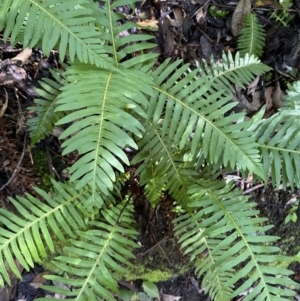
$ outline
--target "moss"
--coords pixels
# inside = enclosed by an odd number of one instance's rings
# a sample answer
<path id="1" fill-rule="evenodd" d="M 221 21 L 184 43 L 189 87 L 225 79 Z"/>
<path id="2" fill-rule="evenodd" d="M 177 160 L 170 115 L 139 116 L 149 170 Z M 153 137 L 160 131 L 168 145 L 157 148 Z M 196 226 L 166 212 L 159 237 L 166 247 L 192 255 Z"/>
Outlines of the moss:
<path id="1" fill-rule="evenodd" d="M 45 151 L 40 150 L 36 150 L 32 152 L 32 154 L 36 176 L 40 178 L 41 179 L 40 188 L 46 191 L 49 191 L 52 187 L 51 179 L 54 179 L 53 175 L 49 172 L 48 163 L 48 159 L 46 155 Z"/>
<path id="2" fill-rule="evenodd" d="M 140 280 L 146 280 L 154 283 L 159 282 L 165 281 L 177 276 L 183 274 L 194 267 L 190 262 L 188 257 L 183 257 L 181 253 L 177 250 L 176 246 L 176 242 L 174 238 L 170 238 L 170 239 L 161 245 L 161 248 L 156 248 L 150 252 L 146 255 L 141 257 L 137 256 L 133 262 L 132 266 L 128 267 L 126 273 L 117 276 L 118 279 L 127 281 Z M 173 254 L 170 258 L 165 254 Z"/>

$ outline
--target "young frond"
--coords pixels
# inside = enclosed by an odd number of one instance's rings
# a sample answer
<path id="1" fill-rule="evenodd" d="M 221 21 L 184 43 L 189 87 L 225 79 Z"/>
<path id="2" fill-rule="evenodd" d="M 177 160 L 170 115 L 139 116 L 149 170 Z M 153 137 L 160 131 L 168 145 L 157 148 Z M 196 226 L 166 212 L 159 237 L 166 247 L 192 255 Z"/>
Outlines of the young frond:
<path id="1" fill-rule="evenodd" d="M 253 55 L 246 54 L 244 57 L 240 57 L 240 53 L 238 51 L 233 59 L 231 52 L 227 52 L 222 55 L 222 62 L 214 62 L 212 58 L 209 66 L 204 62 L 205 66 L 204 69 L 199 68 L 200 76 L 208 76 L 212 83 L 212 87 L 215 91 L 219 91 L 221 89 L 225 89 L 228 93 L 232 93 L 235 89 L 235 85 L 243 88 L 247 84 L 251 83 L 251 82 L 255 77 L 271 70 L 271 68 L 266 65 L 262 64 L 260 60 Z"/>
<path id="2" fill-rule="evenodd" d="M 263 171 L 258 150 L 254 138 L 254 133 L 244 130 L 248 122 L 236 123 L 236 120 L 244 116 L 244 113 L 232 114 L 225 116 L 236 104 L 232 102 L 230 96 L 223 96 L 223 90 L 214 91 L 211 76 L 204 75 L 199 78 L 195 76 L 198 71 L 197 69 L 191 72 L 187 72 L 187 65 L 177 68 L 181 61 L 177 61 L 168 66 L 168 61 L 161 65 L 153 74 L 155 81 L 153 88 L 156 92 L 152 97 L 150 101 L 150 106 L 147 114 L 152 117 L 151 123 L 155 128 L 160 123 L 161 131 L 152 132 L 151 136 L 158 135 L 168 142 L 170 147 L 181 149 L 190 144 L 191 153 L 194 155 L 199 152 L 200 143 L 205 157 L 213 164 L 220 163 L 233 169 L 237 166 L 242 170 L 248 170 L 262 177 Z M 172 75 L 166 79 L 170 73 Z"/>
<path id="3" fill-rule="evenodd" d="M 240 191 L 236 190 L 233 185 L 229 185 L 224 182 L 201 179 L 189 189 L 191 211 L 175 221 L 176 225 L 175 230 L 177 235 L 181 236 L 180 241 L 186 253 L 190 253 L 192 260 L 197 257 L 205 257 L 200 260 L 196 269 L 199 274 L 205 276 L 202 285 L 207 288 L 210 295 L 216 300 L 230 300 L 247 289 L 253 288 L 246 297 L 246 301 L 287 300 L 279 297 L 289 297 L 294 295 L 288 288 L 295 283 L 287 277 L 292 272 L 280 267 L 270 267 L 269 262 L 288 260 L 283 256 L 278 255 L 280 249 L 271 245 L 278 238 L 264 234 L 271 226 L 260 226 L 267 219 L 256 216 L 260 212 L 254 209 L 255 203 L 248 202 L 248 198 L 242 195 Z M 210 279 L 215 279 L 220 274 L 222 278 L 221 283 L 226 285 L 221 287 L 219 281 L 210 282 Z M 232 293 L 232 286 L 237 283 L 243 278 L 242 284 Z M 215 296 L 226 296 L 220 299 Z"/>
<path id="4" fill-rule="evenodd" d="M 270 18 L 275 19 L 279 27 L 280 26 L 288 27 L 290 22 L 294 19 L 295 15 L 296 14 L 292 14 L 289 10 L 285 9 L 276 9 L 270 16 Z"/>
<path id="5" fill-rule="evenodd" d="M 34 262 L 42 263 L 42 258 L 47 258 L 46 245 L 52 253 L 55 249 L 53 242 L 54 235 L 60 240 L 66 242 L 65 234 L 69 237 L 76 238 L 75 231 L 86 228 L 83 213 L 88 217 L 88 213 L 79 205 L 78 201 L 82 202 L 87 198 L 88 192 L 85 190 L 80 191 L 76 190 L 70 185 L 59 183 L 52 181 L 54 188 L 52 199 L 45 191 L 35 187 L 35 191 L 44 199 L 44 203 L 27 193 L 26 198 L 18 197 L 9 199 L 18 211 L 18 215 L 10 212 L 4 209 L 0 209 L 0 219 L 2 226 L 0 233 L 0 286 L 4 287 L 4 281 L 10 284 L 10 279 L 7 272 L 6 264 L 17 277 L 21 278 L 20 272 L 17 268 L 14 258 L 27 270 L 34 265 Z"/>
<path id="6" fill-rule="evenodd" d="M 116 179 L 115 170 L 124 172 L 123 163 L 130 165 L 124 147 L 138 148 L 132 137 L 132 133 L 140 138 L 144 129 L 142 125 L 130 112 L 132 111 L 141 116 L 146 116 L 144 111 L 149 102 L 145 95 L 152 93 L 151 80 L 147 75 L 141 76 L 137 69 L 133 72 L 119 67 L 123 74 L 98 69 L 90 65 L 78 63 L 69 68 L 65 74 L 68 84 L 64 86 L 57 102 L 57 111 L 63 111 L 69 113 L 57 122 L 57 124 L 71 124 L 59 138 L 66 139 L 63 144 L 65 154 L 76 151 L 82 156 L 70 169 L 71 181 L 79 180 L 77 185 L 78 189 L 88 184 L 92 190 L 91 200 L 86 204 L 100 208 L 103 203 L 103 198 L 97 191 L 98 189 L 107 196 L 110 189 L 111 190 Z"/>
<path id="7" fill-rule="evenodd" d="M 64 112 L 58 112 L 54 114 L 56 103 L 57 98 L 60 93 L 60 89 L 63 85 L 63 78 L 60 71 L 56 70 L 49 70 L 55 81 L 48 78 L 44 78 L 38 82 L 41 85 L 42 89 L 35 89 L 41 98 L 34 100 L 35 106 L 29 107 L 27 109 L 34 112 L 38 115 L 28 120 L 29 131 L 31 140 L 31 146 L 37 143 L 52 133 L 53 127 L 58 120 L 64 116 Z"/>
<path id="8" fill-rule="evenodd" d="M 240 51 L 240 55 L 244 57 L 247 53 L 250 55 L 255 55 L 259 57 L 262 55 L 265 42 L 265 31 L 261 24 L 260 24 L 256 15 L 251 13 L 245 16 L 244 25 L 242 29 L 238 38 L 238 48 Z"/>
<path id="9" fill-rule="evenodd" d="M 67 52 L 71 61 L 76 57 L 82 62 L 94 64 L 99 67 L 107 69 L 112 66 L 113 62 L 109 58 L 101 40 L 101 33 L 95 23 L 95 18 L 93 15 L 93 10 L 85 7 L 87 0 L 67 0 L 63 1 L 57 0 L 50 1 L 28 0 L 3 0 L 0 15 L 0 28 L 5 27 L 4 36 L 5 41 L 10 36 L 10 42 L 13 44 L 20 42 L 26 47 L 32 48 L 41 44 L 44 54 L 49 55 L 50 51 L 58 44 L 60 59 L 63 61 Z M 20 41 L 16 40 L 21 29 L 24 31 L 22 35 L 23 39 Z"/>
<path id="10" fill-rule="evenodd" d="M 187 188 L 191 183 L 193 176 L 198 175 L 190 164 L 184 162 L 183 157 L 174 146 L 168 136 L 163 136 L 161 133 L 160 126 L 149 123 L 146 127 L 144 137 L 138 142 L 139 152 L 133 159 L 132 164 L 140 164 L 140 165 L 135 173 L 140 175 L 140 185 L 148 185 L 148 188 L 156 188 L 149 193 L 150 200 L 154 205 L 158 198 L 158 194 L 161 194 L 162 190 L 168 190 L 173 197 L 183 202 L 187 197 L 186 192 Z"/>
<path id="11" fill-rule="evenodd" d="M 118 293 L 117 282 L 115 278 L 116 271 L 119 275 L 126 271 L 126 266 L 130 265 L 129 259 L 135 258 L 131 251 L 139 245 L 134 242 L 138 233 L 133 229 L 134 220 L 132 214 L 133 207 L 131 203 L 125 202 L 102 211 L 100 221 L 90 222 L 92 229 L 84 232 L 78 232 L 80 240 L 71 240 L 72 246 L 66 247 L 66 251 L 71 255 L 67 257 L 63 256 L 57 257 L 53 263 L 62 274 L 69 274 L 72 278 L 65 276 L 46 276 L 46 278 L 71 286 L 71 290 L 64 289 L 53 286 L 44 286 L 48 291 L 59 292 L 71 298 L 71 300 L 83 301 L 90 300 L 98 300 L 98 297 L 111 301 L 115 301 L 112 292 Z M 51 298 L 42 298 L 41 301 L 46 300 L 55 300 Z"/>

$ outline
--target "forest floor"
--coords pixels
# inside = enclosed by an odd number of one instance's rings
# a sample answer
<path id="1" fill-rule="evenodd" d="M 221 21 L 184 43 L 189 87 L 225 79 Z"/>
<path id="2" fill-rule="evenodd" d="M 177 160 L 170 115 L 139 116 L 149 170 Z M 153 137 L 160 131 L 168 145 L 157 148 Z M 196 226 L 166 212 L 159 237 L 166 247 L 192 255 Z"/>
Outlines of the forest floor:
<path id="1" fill-rule="evenodd" d="M 221 59 L 222 51 L 233 52 L 238 51 L 237 34 L 241 21 L 238 12 L 250 3 L 250 8 L 257 16 L 266 33 L 265 44 L 261 58 L 262 62 L 271 67 L 273 71 L 265 77 L 261 77 L 243 90 L 236 90 L 237 110 L 246 110 L 249 119 L 265 104 L 266 108 L 265 117 L 271 116 L 279 109 L 284 98 L 284 94 L 289 84 L 300 79 L 300 45 L 299 41 L 300 27 L 300 1 L 286 1 L 264 0 L 258 1 L 234 0 L 230 1 L 216 0 L 170 0 L 136 2 L 136 8 L 121 7 L 120 11 L 143 27 L 143 31 L 152 34 L 158 45 L 153 51 L 159 53 L 157 64 L 166 58 L 181 59 L 193 67 L 212 57 L 216 60 Z M 30 107 L 38 96 L 39 79 L 51 77 L 49 68 L 60 68 L 57 50 L 53 50 L 49 57 L 45 57 L 39 49 L 23 50 L 21 45 L 12 46 L 8 41 L 4 41 L 0 33 L 0 207 L 14 210 L 8 198 L 27 193 L 34 193 L 32 187 L 37 186 L 47 189 L 50 185 L 51 178 L 62 181 L 66 178 L 65 171 L 77 158 L 76 154 L 70 154 L 65 157 L 61 156 L 61 145 L 56 132 L 30 149 L 26 121 L 33 116 Z M 142 290 L 140 277 L 151 274 L 151 281 L 159 281 L 158 287 L 165 301 L 182 300 L 209 300 L 183 256 L 172 234 L 172 221 L 176 213 L 172 209 L 173 201 L 166 193 L 156 208 L 152 208 L 144 196 L 143 191 L 136 183 L 134 173 L 136 167 L 132 166 L 127 170 L 130 177 L 123 194 L 133 194 L 141 247 L 137 252 L 137 267 L 142 261 L 144 270 L 133 273 L 131 278 L 120 280 L 120 286 L 137 292 Z M 253 184 L 250 179 L 243 179 L 235 174 L 231 174 L 236 180 L 236 184 L 258 203 L 264 216 L 268 217 L 275 226 L 271 233 L 281 236 L 280 247 L 288 254 L 297 254 L 300 243 L 296 236 L 292 241 L 288 239 L 290 233 L 299 233 L 300 223 L 295 217 L 299 216 L 299 210 L 295 205 L 300 191 L 266 189 L 259 183 Z M 37 265 L 31 272 L 23 271 L 23 280 L 14 279 L 12 288 L 0 289 L 0 301 L 19 300 L 32 300 L 46 294 L 38 285 L 44 281 L 42 275 L 48 272 Z M 294 280 L 299 281 L 299 265 L 292 266 L 295 273 Z M 288 213 L 295 218 L 294 222 L 284 223 Z M 242 300 L 244 296 L 239 296 L 234 300 Z M 285 9 L 280 3 L 286 4 Z M 166 254 L 173 254 L 171 258 Z"/>

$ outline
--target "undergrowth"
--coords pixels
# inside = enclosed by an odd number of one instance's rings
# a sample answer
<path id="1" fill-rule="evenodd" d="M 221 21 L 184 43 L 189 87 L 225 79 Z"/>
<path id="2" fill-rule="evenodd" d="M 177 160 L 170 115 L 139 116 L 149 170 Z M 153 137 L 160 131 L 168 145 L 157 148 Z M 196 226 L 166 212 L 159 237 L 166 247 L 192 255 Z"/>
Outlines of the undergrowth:
<path id="1" fill-rule="evenodd" d="M 68 60 L 65 71 L 51 70 L 52 79 L 43 79 L 33 109 L 37 116 L 28 121 L 32 146 L 51 134 L 54 124 L 65 129 L 61 136 L 63 156 L 76 151 L 80 158 L 70 167 L 70 180 L 64 183 L 53 181 L 50 192 L 35 188 L 43 202 L 28 194 L 24 197 L 9 198 L 19 213 L 15 214 L 0 208 L 1 231 L 0 236 L 0 285 L 10 284 L 8 269 L 21 278 L 15 259 L 27 270 L 36 262 L 41 263 L 49 256 L 48 251 L 55 252 L 54 238 L 65 245 L 65 251 L 52 261 L 56 274 L 45 278 L 64 284 L 72 288 L 46 287 L 49 291 L 64 293 L 71 300 L 114 300 L 119 292 L 116 275 L 126 274 L 126 270 L 134 256 L 132 252 L 137 246 L 137 233 L 134 226 L 132 198 L 122 200 L 120 176 L 128 165 L 135 164 L 137 174 L 153 207 L 159 202 L 162 191 L 167 191 L 183 209 L 174 221 L 176 235 L 183 251 L 195 265 L 197 277 L 202 277 L 202 286 L 214 301 L 228 300 L 251 288 L 245 300 L 290 300 L 295 283 L 287 277 L 293 272 L 269 263 L 279 261 L 290 261 L 291 258 L 280 255 L 280 249 L 273 245 L 278 238 L 265 234 L 272 227 L 266 224 L 266 218 L 260 216 L 255 204 L 230 182 L 219 179 L 220 172 L 237 170 L 245 177 L 250 174 L 257 180 L 267 183 L 271 175 L 274 187 L 285 186 L 300 187 L 300 168 L 297 162 L 300 154 L 299 83 L 295 83 L 288 92 L 286 105 L 269 119 L 262 119 L 264 107 L 252 120 L 247 120 L 244 112 L 234 113 L 233 109 L 237 103 L 233 102 L 234 85 L 242 87 L 271 69 L 259 60 L 263 45 L 262 31 L 253 15 L 248 16 L 246 26 L 252 25 L 254 47 L 250 49 L 240 38 L 241 54 L 224 53 L 221 61 L 193 69 L 179 60 L 172 62 L 168 59 L 155 68 L 157 55 L 150 50 L 154 47 L 153 36 L 141 33 L 124 35 L 126 31 L 136 27 L 134 23 L 123 20 L 124 16 L 115 10 L 118 6 L 135 4 L 132 0 L 103 1 L 101 8 L 90 0 L 41 1 L 37 0 L 2 0 L 0 22 L 6 40 L 10 37 L 11 43 L 21 42 L 24 48 L 41 46 L 46 56 L 53 48 L 58 49 L 61 61 Z M 138 150 L 131 163 L 125 148 Z"/>

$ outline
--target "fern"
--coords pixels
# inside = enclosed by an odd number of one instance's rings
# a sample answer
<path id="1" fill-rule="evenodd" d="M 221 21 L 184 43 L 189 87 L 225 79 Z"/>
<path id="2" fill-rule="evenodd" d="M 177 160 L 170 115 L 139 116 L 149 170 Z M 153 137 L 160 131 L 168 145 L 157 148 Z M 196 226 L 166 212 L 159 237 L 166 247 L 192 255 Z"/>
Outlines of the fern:
<path id="1" fill-rule="evenodd" d="M 149 104 L 145 95 L 151 94 L 150 82 L 147 76 L 138 80 L 139 71 L 134 73 L 127 70 L 125 79 L 122 74 L 104 70 L 100 71 L 95 67 L 79 63 L 71 66 L 65 74 L 69 84 L 63 87 L 57 103 L 57 111 L 71 112 L 56 123 L 59 124 L 73 123 L 59 138 L 68 138 L 63 144 L 64 150 L 63 155 L 77 150 L 82 157 L 70 168 L 71 181 L 78 180 L 77 189 L 89 184 L 92 189 L 92 196 L 86 207 L 92 206 L 101 207 L 103 203 L 101 194 L 96 193 L 98 188 L 106 196 L 113 187 L 113 183 L 116 179 L 114 169 L 124 172 L 123 163 L 129 165 L 128 159 L 123 149 L 127 146 L 137 148 L 136 144 L 128 133 L 142 137 L 143 125 L 125 110 L 131 109 L 141 116 L 145 115 L 144 108 Z"/>
<path id="2" fill-rule="evenodd" d="M 138 246 L 133 242 L 136 238 L 137 232 L 131 228 L 134 221 L 131 214 L 133 207 L 128 201 L 117 206 L 102 211 L 100 221 L 90 222 L 89 226 L 93 228 L 85 232 L 78 232 L 80 240 L 71 240 L 71 246 L 66 248 L 70 255 L 67 257 L 63 256 L 57 257 L 53 263 L 59 270 L 64 272 L 75 278 L 69 278 L 58 276 L 45 276 L 46 278 L 72 286 L 72 290 L 63 289 L 49 286 L 44 286 L 47 290 L 61 293 L 72 298 L 72 300 L 82 301 L 89 300 L 96 300 L 95 295 L 111 301 L 117 300 L 112 295 L 110 291 L 118 293 L 117 282 L 113 273 L 123 273 L 126 266 L 130 265 L 129 259 L 134 257 L 130 250 Z M 40 298 L 41 301 L 55 300 L 51 298 Z"/>
<path id="3" fill-rule="evenodd" d="M 221 169 L 238 169 L 245 174 L 249 172 L 266 181 L 271 171 L 274 184 L 284 183 L 299 186 L 299 171 L 296 162 L 299 151 L 299 136 L 295 130 L 298 126 L 298 101 L 299 87 L 295 84 L 288 94 L 289 104 L 268 120 L 262 120 L 258 117 L 244 122 L 245 113 L 232 113 L 235 103 L 230 99 L 236 85 L 242 87 L 270 69 L 249 53 L 236 54 L 234 58 L 231 53 L 223 54 L 222 61 L 209 63 L 192 71 L 179 60 L 172 62 L 165 60 L 157 69 L 153 68 L 157 55 L 148 50 L 153 47 L 152 36 L 141 34 L 125 34 L 136 25 L 123 20 L 124 16 L 114 11 L 120 5 L 133 4 L 134 0 L 103 1 L 100 9 L 92 0 L 58 1 L 16 0 L 2 0 L 1 5 L 0 22 L 5 38 L 32 47 L 41 46 L 46 55 L 54 48 L 59 50 L 61 60 L 68 60 L 70 64 L 62 75 L 52 70 L 53 80 L 41 80 L 40 98 L 31 109 L 36 115 L 29 123 L 33 144 L 44 138 L 52 131 L 53 124 L 63 125 L 63 154 L 78 152 L 81 158 L 70 167 L 70 182 L 63 184 L 53 182 L 54 189 L 49 195 L 43 190 L 36 188 L 37 193 L 43 198 L 42 202 L 30 195 L 10 200 L 19 212 L 15 215 L 1 208 L 0 257 L 0 286 L 9 281 L 7 266 L 20 278 L 15 259 L 26 269 L 47 257 L 47 250 L 55 252 L 53 238 L 58 237 L 66 246 L 65 251 L 53 261 L 58 275 L 48 278 L 73 287 L 69 289 L 47 288 L 67 295 L 71 300 L 115 300 L 118 290 L 115 271 L 122 274 L 130 263 L 137 233 L 133 229 L 132 206 L 129 201 L 115 202 L 121 198 L 121 185 L 126 178 L 124 165 L 130 164 L 125 147 L 137 149 L 137 154 L 130 162 L 136 164 L 140 182 L 153 205 L 157 204 L 162 191 L 169 192 L 186 212 L 175 220 L 175 231 L 185 252 L 195 264 L 198 276 L 203 276 L 203 285 L 215 301 L 227 300 L 247 289 L 254 288 L 244 300 L 285 300 L 293 294 L 289 289 L 294 283 L 286 277 L 291 273 L 287 270 L 268 266 L 269 261 L 287 260 L 278 254 L 279 249 L 271 246 L 277 238 L 264 234 L 271 226 L 259 226 L 266 219 L 257 217 L 258 212 L 252 203 L 230 184 L 216 180 Z M 258 27 L 252 15 L 248 17 L 253 23 L 253 42 Z M 241 286 L 238 281 L 249 275 Z M 253 47 L 253 53 L 259 54 L 258 48 Z M 257 36 L 261 42 L 261 31 Z"/>
<path id="4" fill-rule="evenodd" d="M 63 80 L 61 72 L 57 70 L 50 70 L 51 75 L 53 76 L 54 80 L 46 78 L 42 79 L 39 83 L 42 89 L 38 89 L 36 90 L 42 98 L 34 100 L 35 106 L 29 107 L 28 110 L 31 110 L 38 115 L 33 118 L 28 120 L 27 124 L 28 124 L 30 132 L 31 144 L 33 145 L 37 143 L 42 139 L 46 137 L 51 134 L 55 123 L 64 116 L 63 112 L 54 113 L 56 105 L 57 98 L 60 93 L 60 89 L 63 85 Z"/>
<path id="5" fill-rule="evenodd" d="M 299 106 L 299 97 L 300 95 L 299 82 L 295 82 L 293 86 L 289 86 L 288 94 L 282 109 L 267 120 L 260 121 L 253 125 L 251 129 L 256 131 L 256 138 L 260 148 L 264 166 L 264 171 L 266 176 L 271 174 L 272 182 L 274 186 L 278 188 L 282 184 L 284 188 L 290 185 L 293 189 L 300 186 L 300 169 L 298 165 L 298 160 L 300 153 L 300 138 L 299 129 L 300 125 Z"/>
<path id="6" fill-rule="evenodd" d="M 255 288 L 247 295 L 246 300 L 285 300 L 276 296 L 284 296 L 288 297 L 293 295 L 292 291 L 277 286 L 292 286 L 294 282 L 287 278 L 275 278 L 279 274 L 283 276 L 291 275 L 290 271 L 277 267 L 269 267 L 268 262 L 287 260 L 284 256 L 278 255 L 279 248 L 270 246 L 260 246 L 261 242 L 273 243 L 278 238 L 264 234 L 272 226 L 259 226 L 267 219 L 257 217 L 258 210 L 253 209 L 256 204 L 247 201 L 247 197 L 241 196 L 239 192 L 233 189 L 233 185 L 227 185 L 221 181 L 217 182 L 201 180 L 196 184 L 190 187 L 189 192 L 191 201 L 189 205 L 193 210 L 173 222 L 177 223 L 175 230 L 177 235 L 181 235 L 180 242 L 186 253 L 192 253 L 191 260 L 203 252 L 208 253 L 202 261 L 197 265 L 196 270 L 200 276 L 205 275 L 202 285 L 207 288 L 213 300 L 230 300 L 230 296 L 236 296 L 255 284 Z M 232 285 L 243 278 L 242 284 L 232 295 Z M 243 267 L 237 272 L 231 269 L 238 268 L 241 263 L 245 263 Z M 237 254 L 233 259 L 232 254 Z"/>
<path id="7" fill-rule="evenodd" d="M 238 48 L 240 51 L 240 53 L 243 57 L 247 54 L 251 55 L 255 55 L 259 57 L 262 55 L 265 42 L 265 31 L 259 22 L 255 14 L 246 14 L 244 21 L 244 26 L 242 29 L 238 38 Z"/>
<path id="8" fill-rule="evenodd" d="M 62 2 L 57 0 L 53 1 L 25 0 L 3 0 L 0 18 L 0 26 L 2 29 L 5 25 L 4 37 L 5 41 L 10 35 L 11 43 L 17 43 L 16 38 L 25 21 L 27 25 L 24 30 L 22 42 L 23 46 L 32 48 L 40 43 L 45 54 L 48 55 L 58 42 L 60 58 L 63 62 L 67 51 L 72 62 L 76 56 L 81 61 L 86 63 L 88 62 L 107 69 L 111 66 L 111 62 L 101 42 L 101 36 L 98 28 L 94 25 L 95 21 L 92 10 L 84 6 L 89 2 L 85 0 L 69 0 Z"/>
<path id="9" fill-rule="evenodd" d="M 201 78 L 195 77 L 196 73 L 201 71 L 197 69 L 189 73 L 181 79 L 183 73 L 188 71 L 186 64 L 177 70 L 176 69 L 180 62 L 176 61 L 170 66 L 167 61 L 155 71 L 153 76 L 157 78 L 155 85 L 156 94 L 151 98 L 147 122 L 152 121 L 146 129 L 146 133 L 139 144 L 140 152 L 132 163 L 141 162 L 142 159 L 155 163 L 156 167 L 168 182 L 171 176 L 178 175 L 174 169 L 176 165 L 171 158 L 176 152 L 176 145 L 182 150 L 189 143 L 191 154 L 195 155 L 199 150 L 199 145 L 201 145 L 204 155 L 212 164 L 221 163 L 232 168 L 237 165 L 243 170 L 249 170 L 262 176 L 262 167 L 259 161 L 259 155 L 255 148 L 254 136 L 249 132 L 240 130 L 247 124 L 243 123 L 233 125 L 234 121 L 240 118 L 245 114 L 231 114 L 225 118 L 225 114 L 231 110 L 235 103 L 230 102 L 230 97 L 220 97 L 224 90 L 219 90 L 225 86 L 223 82 L 228 83 L 226 78 L 218 75 L 214 76 L 210 73 L 206 76 L 202 74 Z M 226 68 L 226 74 L 233 79 L 239 74 L 243 74 L 243 78 L 245 78 L 244 72 L 240 71 L 236 62 L 232 69 Z M 261 70 L 253 68 L 253 73 L 247 69 L 247 76 L 251 78 Z M 182 183 L 175 185 L 169 181 L 168 190 L 173 185 L 181 188 Z M 165 75 L 174 73 L 165 84 Z M 149 164 L 145 162 L 137 171 L 141 170 Z M 220 91 L 213 92 L 212 86 Z M 166 114 L 163 113 L 167 101 Z M 166 166 L 171 166 L 168 172 Z M 158 120 L 163 116 L 162 122 Z M 226 67 L 220 66 L 220 70 Z M 170 175 L 166 176 L 169 171 Z"/>
<path id="10" fill-rule="evenodd" d="M 4 209 L 0 209 L 0 218 L 2 226 L 0 234 L 0 259 L 0 286 L 4 287 L 4 279 L 7 283 L 11 283 L 6 270 L 5 264 L 7 263 L 12 272 L 19 277 L 22 277 L 10 252 L 12 252 L 21 265 L 27 270 L 35 264 L 33 262 L 42 263 L 42 258 L 48 258 L 45 246 L 52 252 L 54 252 L 53 235 L 63 242 L 66 242 L 65 234 L 69 237 L 75 238 L 75 230 L 87 228 L 84 219 L 84 215 L 89 218 L 90 214 L 78 202 L 79 199 L 83 204 L 86 199 L 88 194 L 86 190 L 74 190 L 74 187 L 53 181 L 53 199 L 49 195 L 39 188 L 35 188 L 35 191 L 44 199 L 45 203 L 28 194 L 26 199 L 22 197 L 17 197 L 17 201 L 10 197 L 10 200 L 18 211 L 18 216 Z M 6 258 L 6 263 L 2 260 Z M 51 228 L 51 236 L 49 231 Z"/>
<path id="11" fill-rule="evenodd" d="M 233 93 L 236 85 L 240 87 L 244 87 L 248 83 L 252 81 L 255 75 L 260 75 L 266 72 L 271 70 L 271 68 L 261 63 L 259 59 L 253 55 L 245 54 L 245 57 L 240 57 L 240 52 L 237 52 L 234 58 L 230 52 L 222 54 L 222 62 L 215 63 L 212 59 L 210 64 L 204 63 L 204 68 L 199 70 L 200 76 L 208 76 L 212 84 L 212 88 L 216 91 L 223 89 L 228 93 Z"/>

